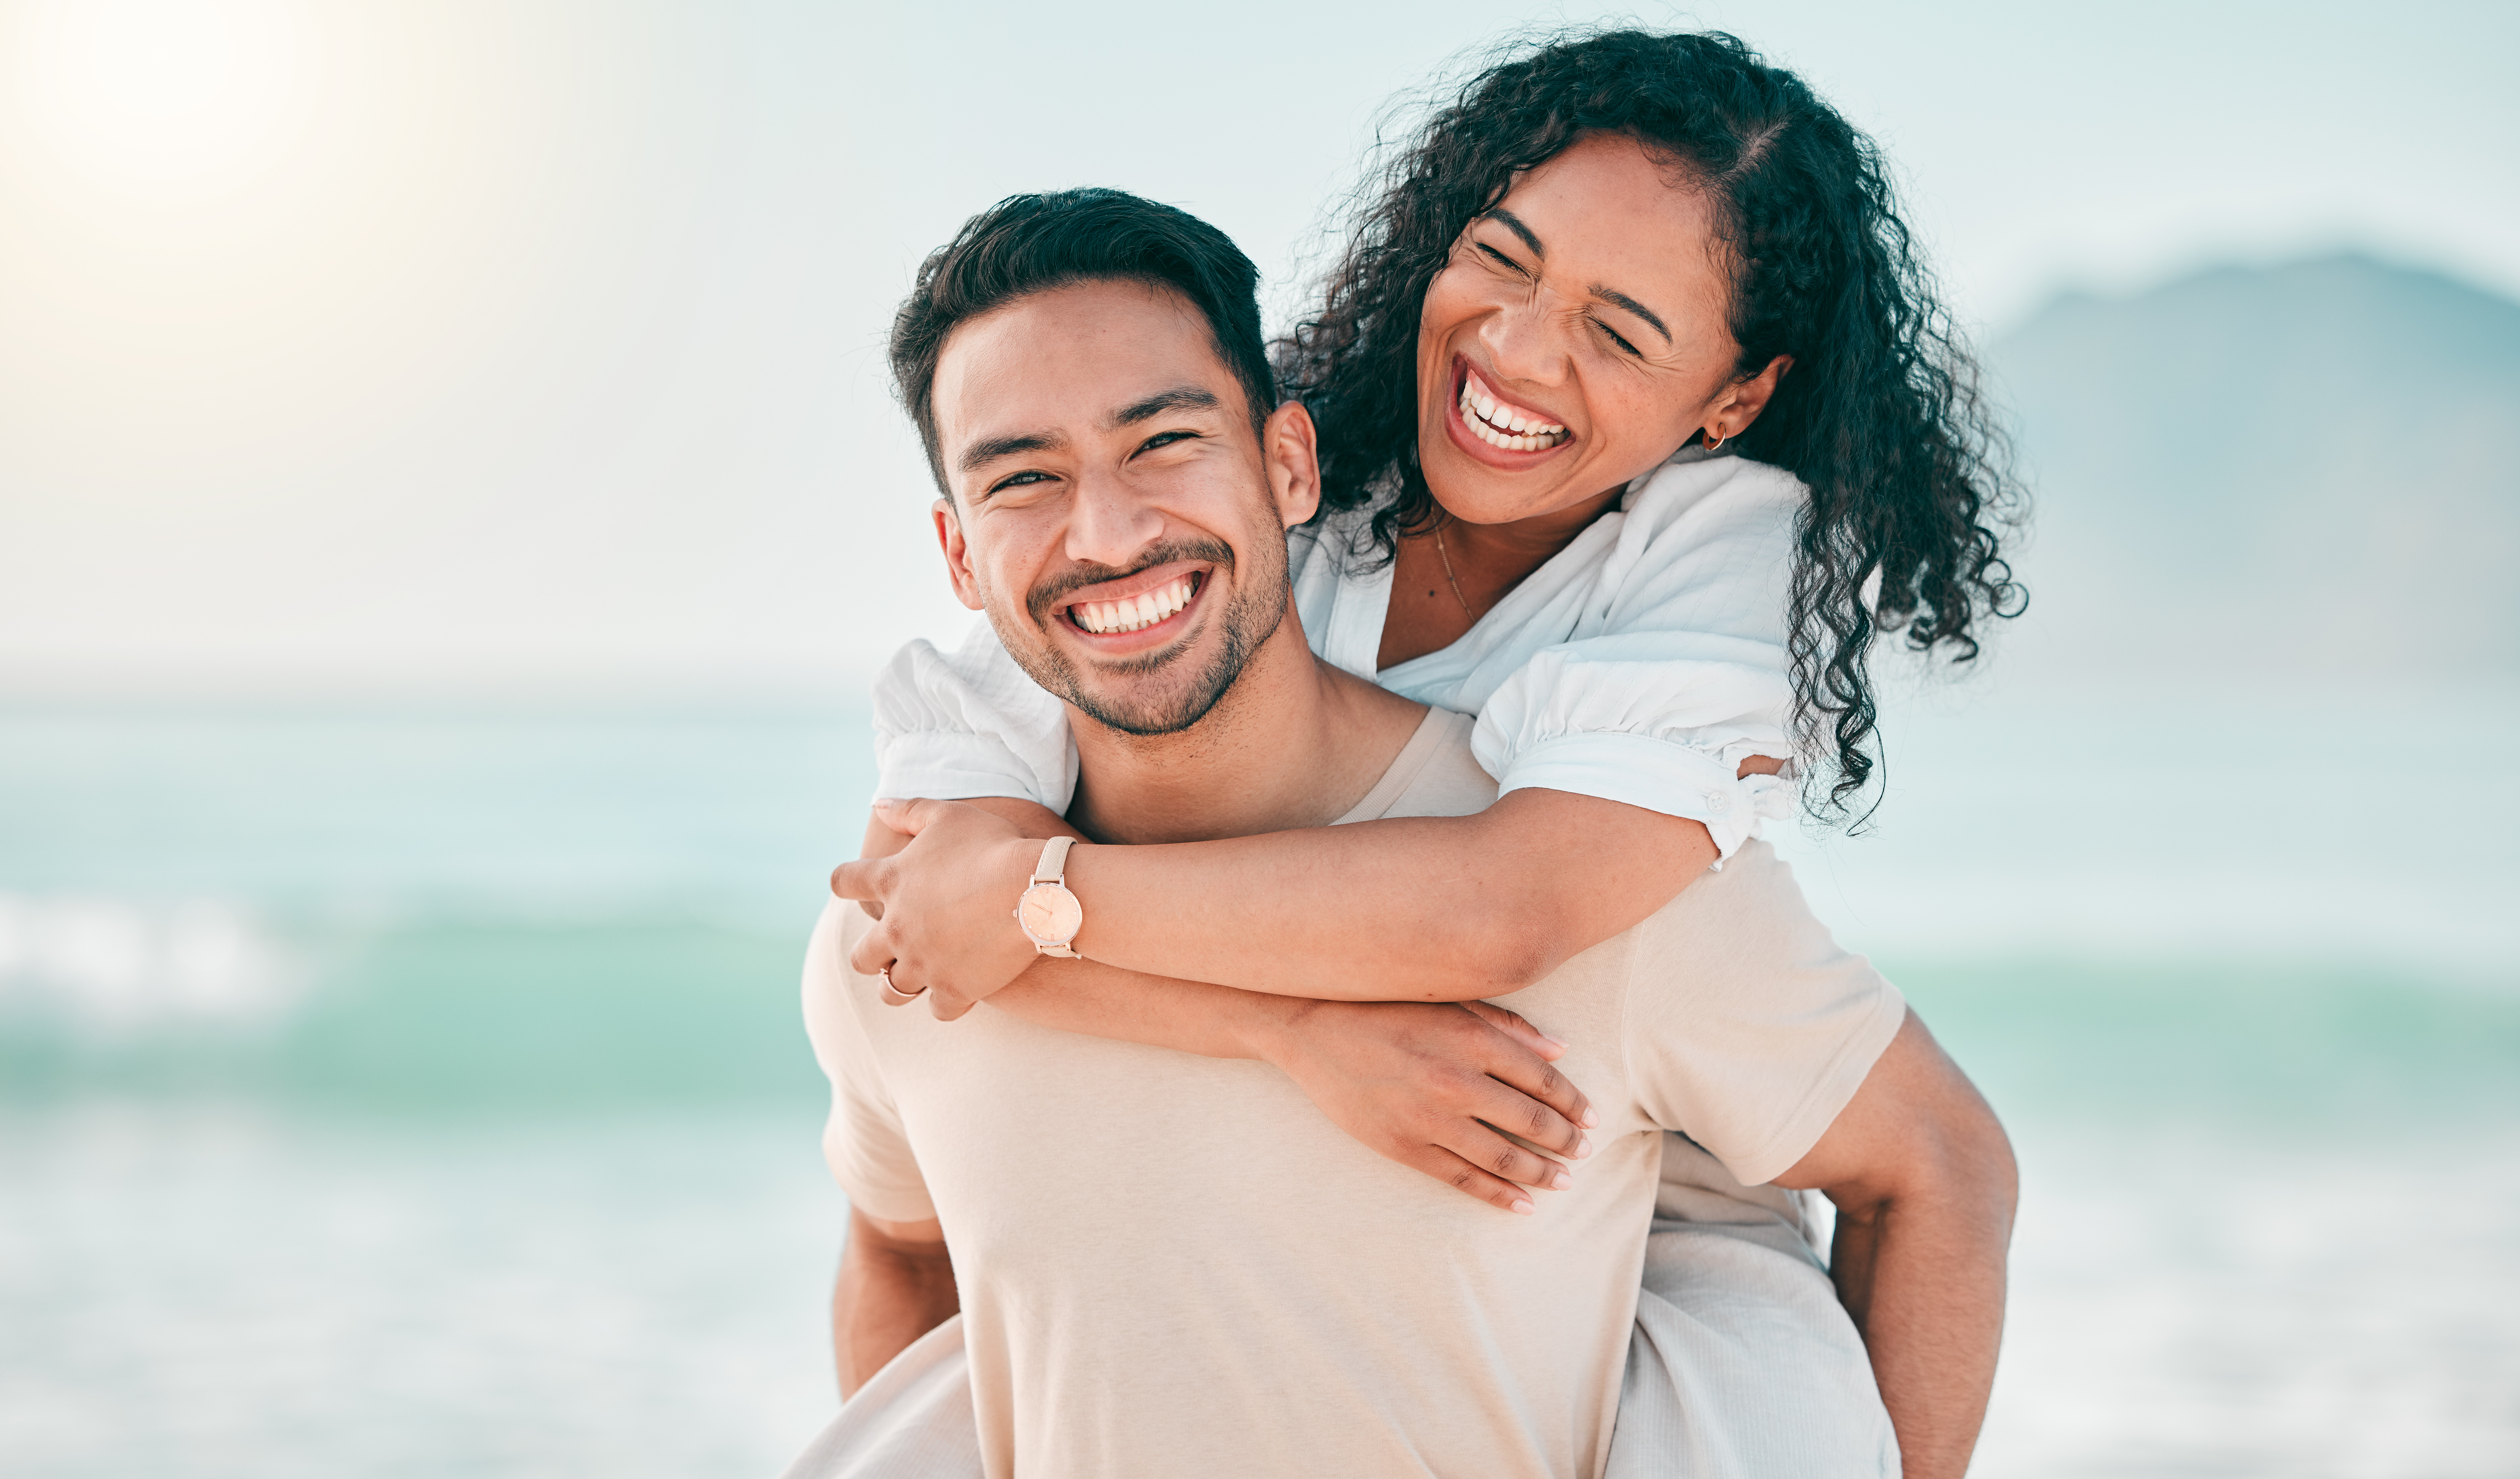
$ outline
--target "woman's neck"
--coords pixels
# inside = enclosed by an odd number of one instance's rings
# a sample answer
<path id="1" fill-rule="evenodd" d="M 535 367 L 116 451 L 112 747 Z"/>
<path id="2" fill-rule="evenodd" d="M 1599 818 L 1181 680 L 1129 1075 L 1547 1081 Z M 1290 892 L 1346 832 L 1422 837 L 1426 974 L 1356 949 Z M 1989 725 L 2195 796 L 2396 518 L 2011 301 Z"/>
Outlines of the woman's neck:
<path id="1" fill-rule="evenodd" d="M 1456 562 L 1466 560 L 1501 578 L 1507 591 L 1566 547 L 1573 539 L 1618 500 L 1625 487 L 1616 487 L 1574 506 L 1544 515 L 1501 524 L 1476 524 L 1451 518 L 1439 526 Z"/>
<path id="2" fill-rule="evenodd" d="M 1614 488 L 1581 504 L 1525 519 L 1497 524 L 1474 524 L 1441 515 L 1430 529 L 1401 538 L 1376 666 L 1384 669 L 1450 646 L 1519 583 L 1563 549 L 1616 501 L 1623 489 Z"/>

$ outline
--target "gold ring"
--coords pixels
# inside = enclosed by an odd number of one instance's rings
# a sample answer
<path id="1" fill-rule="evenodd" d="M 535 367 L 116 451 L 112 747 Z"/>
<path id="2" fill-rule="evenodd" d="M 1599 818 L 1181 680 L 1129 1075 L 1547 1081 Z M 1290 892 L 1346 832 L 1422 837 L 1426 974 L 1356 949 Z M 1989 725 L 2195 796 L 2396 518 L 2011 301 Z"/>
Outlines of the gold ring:
<path id="1" fill-rule="evenodd" d="M 890 975 L 890 965 L 878 970 L 881 1000 L 888 1006 L 902 1006 L 917 1000 L 923 992 L 903 992 L 893 982 Z"/>

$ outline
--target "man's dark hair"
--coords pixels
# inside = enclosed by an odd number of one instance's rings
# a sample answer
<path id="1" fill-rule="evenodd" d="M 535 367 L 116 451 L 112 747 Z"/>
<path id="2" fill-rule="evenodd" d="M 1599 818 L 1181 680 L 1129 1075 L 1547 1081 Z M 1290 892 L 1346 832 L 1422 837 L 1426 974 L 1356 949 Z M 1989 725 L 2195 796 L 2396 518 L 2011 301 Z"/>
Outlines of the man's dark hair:
<path id="1" fill-rule="evenodd" d="M 892 327 L 890 356 L 897 393 L 916 424 L 939 489 L 951 497 L 943 469 L 932 404 L 933 381 L 943 343 L 955 327 L 1029 294 L 1088 281 L 1130 280 L 1178 291 L 1199 310 L 1210 328 L 1218 354 L 1243 386 L 1256 430 L 1278 404 L 1256 298 L 1257 272 L 1248 258 L 1218 229 L 1175 207 L 1109 189 L 1089 188 L 1008 198 L 969 220 L 953 241 L 926 258 Z"/>

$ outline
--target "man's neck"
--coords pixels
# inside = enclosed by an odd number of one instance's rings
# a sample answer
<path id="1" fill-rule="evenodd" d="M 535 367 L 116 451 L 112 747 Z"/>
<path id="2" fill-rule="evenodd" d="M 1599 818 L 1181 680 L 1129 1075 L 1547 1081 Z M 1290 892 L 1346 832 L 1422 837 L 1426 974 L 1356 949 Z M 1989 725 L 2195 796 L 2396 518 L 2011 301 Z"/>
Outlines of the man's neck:
<path id="1" fill-rule="evenodd" d="M 1328 825 L 1352 808 L 1386 772 L 1422 721 L 1423 708 L 1319 660 L 1309 650 L 1293 610 L 1250 657 L 1238 678 L 1207 715 L 1185 731 L 1154 737 L 1116 732 L 1069 708 L 1080 759 L 1080 783 L 1068 818 L 1091 837 L 1129 843 L 1203 840 Z"/>

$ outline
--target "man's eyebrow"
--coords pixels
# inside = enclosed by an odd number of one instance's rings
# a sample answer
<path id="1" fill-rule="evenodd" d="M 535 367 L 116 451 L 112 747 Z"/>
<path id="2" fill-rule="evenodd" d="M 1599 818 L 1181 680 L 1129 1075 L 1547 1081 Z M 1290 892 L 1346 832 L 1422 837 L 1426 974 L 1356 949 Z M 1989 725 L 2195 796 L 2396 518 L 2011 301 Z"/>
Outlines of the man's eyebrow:
<path id="1" fill-rule="evenodd" d="M 1066 439 L 1053 432 L 1037 432 L 983 439 L 969 444 L 957 459 L 957 470 L 968 473 L 989 463 L 1007 457 L 1031 452 L 1063 449 Z"/>
<path id="2" fill-rule="evenodd" d="M 1619 291 L 1597 284 L 1590 289 L 1596 295 L 1618 305 L 1641 318 L 1656 329 L 1669 343 L 1673 339 L 1670 332 L 1659 317 L 1637 300 Z"/>
<path id="3" fill-rule="evenodd" d="M 1222 405 L 1221 399 L 1211 392 L 1193 385 L 1184 385 L 1163 391 L 1123 407 L 1111 414 L 1106 424 L 1113 427 L 1130 426 L 1172 411 L 1191 409 L 1214 410 Z"/>
<path id="4" fill-rule="evenodd" d="M 1504 224 L 1520 239 L 1542 260 L 1546 261 L 1546 248 L 1535 233 L 1515 215 L 1501 207 L 1488 211 L 1488 217 Z"/>
<path id="5" fill-rule="evenodd" d="M 957 470 L 968 473 L 1000 459 L 1033 452 L 1062 450 L 1068 446 L 1066 438 L 1053 430 L 980 439 L 966 447 L 956 460 Z M 1115 427 L 1132 426 L 1172 411 L 1187 409 L 1216 409 L 1223 404 L 1216 394 L 1194 385 L 1183 385 L 1160 392 L 1116 410 L 1107 418 L 1106 425 Z"/>

